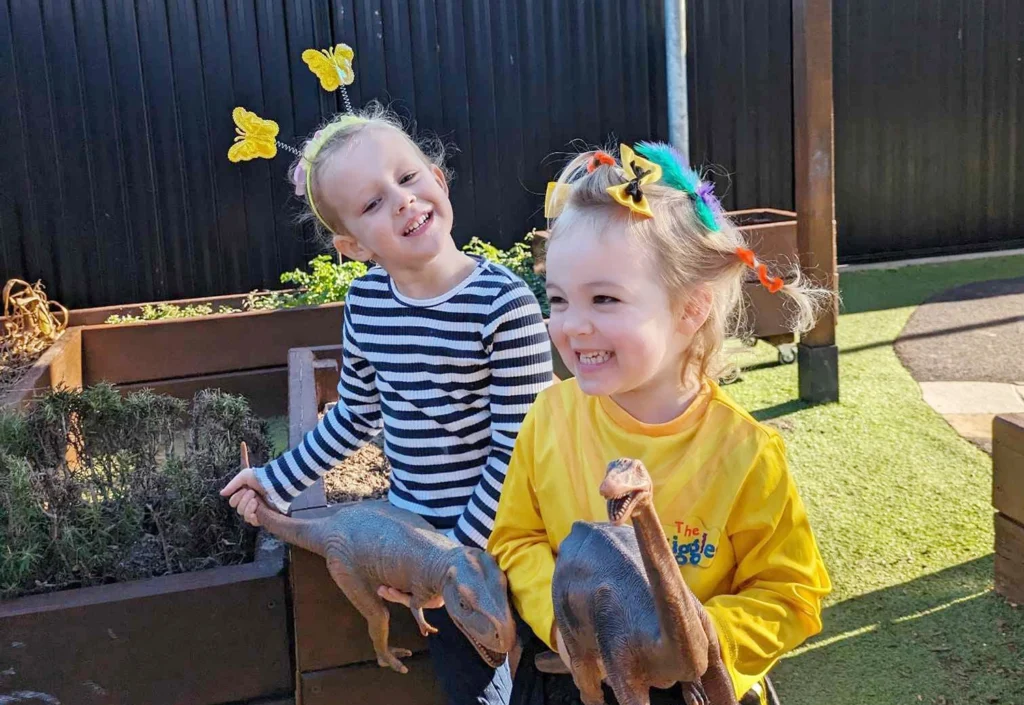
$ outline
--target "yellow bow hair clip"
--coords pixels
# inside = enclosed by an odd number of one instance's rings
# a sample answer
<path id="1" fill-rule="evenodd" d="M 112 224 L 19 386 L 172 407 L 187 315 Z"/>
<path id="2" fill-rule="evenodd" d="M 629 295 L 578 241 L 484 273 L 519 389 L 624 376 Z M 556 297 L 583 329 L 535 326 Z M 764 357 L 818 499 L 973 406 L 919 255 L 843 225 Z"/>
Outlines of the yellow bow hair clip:
<path id="1" fill-rule="evenodd" d="M 556 218 L 560 215 L 568 199 L 571 189 L 569 184 L 563 183 L 549 182 L 546 191 L 544 207 L 544 217 L 549 220 Z"/>
<path id="2" fill-rule="evenodd" d="M 344 87 L 353 83 L 354 79 L 354 71 L 352 65 L 354 57 L 354 52 L 347 44 L 340 44 L 323 50 L 309 49 L 305 50 L 301 56 L 303 60 L 320 81 L 322 88 L 327 91 L 333 91 L 341 88 L 347 112 L 352 112 L 352 107 Z"/>
<path id="3" fill-rule="evenodd" d="M 659 181 L 662 174 L 662 168 L 657 164 L 636 155 L 629 146 L 622 144 L 620 148 L 620 160 L 624 171 L 629 181 L 616 186 L 608 187 L 607 191 L 617 202 L 643 217 L 654 217 L 648 201 L 642 190 L 642 186 Z"/>

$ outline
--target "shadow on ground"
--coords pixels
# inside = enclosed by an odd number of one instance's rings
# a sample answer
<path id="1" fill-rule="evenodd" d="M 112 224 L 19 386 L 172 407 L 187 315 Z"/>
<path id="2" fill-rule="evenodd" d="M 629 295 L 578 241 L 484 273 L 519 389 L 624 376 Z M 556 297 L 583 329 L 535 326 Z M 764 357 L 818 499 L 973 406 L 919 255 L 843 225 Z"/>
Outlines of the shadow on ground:
<path id="1" fill-rule="evenodd" d="M 899 585 L 847 600 L 824 610 L 824 631 L 784 660 L 772 672 L 784 705 L 861 705 L 865 703 L 997 703 L 1004 705 L 1024 705 L 1024 607 L 1013 607 L 991 589 L 993 562 L 990 555 Z M 951 520 L 951 537 L 956 532 Z"/>

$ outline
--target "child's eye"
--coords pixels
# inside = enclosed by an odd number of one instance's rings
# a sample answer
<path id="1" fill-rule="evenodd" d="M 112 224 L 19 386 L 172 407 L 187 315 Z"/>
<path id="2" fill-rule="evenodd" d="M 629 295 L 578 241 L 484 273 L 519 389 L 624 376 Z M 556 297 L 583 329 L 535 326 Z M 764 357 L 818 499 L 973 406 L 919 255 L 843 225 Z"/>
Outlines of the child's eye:
<path id="1" fill-rule="evenodd" d="M 603 304 L 616 303 L 620 300 L 612 296 L 602 295 L 598 295 L 593 297 L 593 303 L 598 304 Z"/>
<path id="2" fill-rule="evenodd" d="M 408 183 L 413 180 L 418 173 L 414 171 L 407 174 L 401 178 L 400 183 L 403 184 Z"/>
<path id="3" fill-rule="evenodd" d="M 554 295 L 548 295 L 549 304 L 552 306 L 564 305 L 566 302 L 564 298 L 560 296 Z"/>
<path id="4" fill-rule="evenodd" d="M 367 213 L 376 208 L 379 203 L 379 199 L 374 199 L 365 206 L 362 212 L 363 214 Z"/>

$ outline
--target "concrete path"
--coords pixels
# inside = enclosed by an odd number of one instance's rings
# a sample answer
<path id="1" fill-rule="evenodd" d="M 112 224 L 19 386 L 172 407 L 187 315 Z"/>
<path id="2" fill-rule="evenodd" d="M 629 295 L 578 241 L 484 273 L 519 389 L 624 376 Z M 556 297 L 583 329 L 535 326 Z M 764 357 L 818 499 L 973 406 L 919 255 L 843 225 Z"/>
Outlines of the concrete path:
<path id="1" fill-rule="evenodd" d="M 964 437 L 991 453 L 991 420 L 999 413 L 1024 413 L 1024 277 L 1007 280 L 975 283 L 944 292 L 923 304 L 914 312 L 895 344 L 897 354 L 912 376 L 920 383 L 924 399 Z"/>

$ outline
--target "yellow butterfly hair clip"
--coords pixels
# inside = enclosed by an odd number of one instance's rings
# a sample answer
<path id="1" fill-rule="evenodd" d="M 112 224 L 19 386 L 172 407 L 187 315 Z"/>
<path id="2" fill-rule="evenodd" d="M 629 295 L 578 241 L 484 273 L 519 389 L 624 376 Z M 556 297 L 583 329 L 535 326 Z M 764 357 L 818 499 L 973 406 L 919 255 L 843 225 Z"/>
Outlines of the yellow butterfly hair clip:
<path id="1" fill-rule="evenodd" d="M 354 71 L 352 65 L 354 54 L 353 50 L 346 44 L 339 44 L 324 50 L 308 49 L 301 54 L 303 60 L 320 81 L 322 88 L 327 91 L 333 91 L 341 88 L 347 112 L 353 112 L 347 93 L 344 87 L 353 83 L 354 79 Z"/>
<path id="2" fill-rule="evenodd" d="M 276 140 L 279 130 L 278 124 L 274 121 L 261 118 L 254 113 L 241 107 L 237 107 L 233 110 L 232 115 L 236 128 L 236 135 L 233 143 L 228 152 L 228 159 L 233 162 L 247 161 L 256 158 L 263 158 L 270 159 L 276 156 L 278 146 L 294 154 L 300 154 L 297 149 Z"/>
<path id="3" fill-rule="evenodd" d="M 622 144 L 620 148 L 620 159 L 624 170 L 629 181 L 616 186 L 608 187 L 607 191 L 617 202 L 643 217 L 653 217 L 649 202 L 643 192 L 642 186 L 659 181 L 663 172 L 660 165 L 638 156 L 634 152 L 629 146 Z"/>

